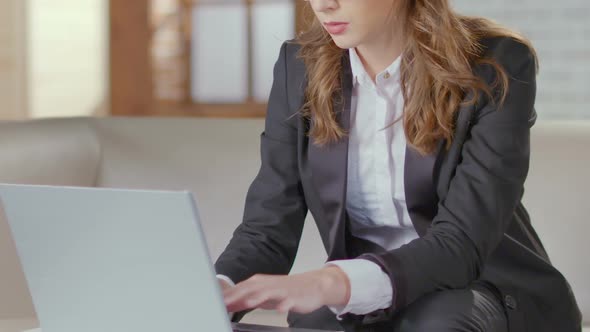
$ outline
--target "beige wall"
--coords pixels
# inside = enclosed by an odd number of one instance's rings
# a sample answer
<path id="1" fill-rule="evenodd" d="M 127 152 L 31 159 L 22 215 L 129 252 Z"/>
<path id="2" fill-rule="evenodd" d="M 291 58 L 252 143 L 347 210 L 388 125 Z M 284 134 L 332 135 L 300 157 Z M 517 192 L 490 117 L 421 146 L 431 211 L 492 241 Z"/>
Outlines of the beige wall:
<path id="1" fill-rule="evenodd" d="M 91 115 L 96 114 L 106 114 L 108 74 L 108 0 L 0 0 L 0 119 L 12 119 Z"/>
<path id="2" fill-rule="evenodd" d="M 26 2 L 22 0 L 0 0 L 0 119 L 17 119 L 24 118 L 27 113 L 25 72 L 26 66 L 26 24 L 26 10 L 25 6 Z"/>
<path id="3" fill-rule="evenodd" d="M 107 93 L 108 71 L 108 0 L 28 0 L 30 64 L 30 74 L 31 116 L 35 118 L 44 117 L 90 115 L 101 111 L 104 107 Z"/>

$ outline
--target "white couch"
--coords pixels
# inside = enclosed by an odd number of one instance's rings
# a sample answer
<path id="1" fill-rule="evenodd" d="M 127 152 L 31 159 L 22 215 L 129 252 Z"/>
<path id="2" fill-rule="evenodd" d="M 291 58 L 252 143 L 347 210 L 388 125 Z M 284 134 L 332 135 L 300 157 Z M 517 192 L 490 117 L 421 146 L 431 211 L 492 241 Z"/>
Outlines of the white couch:
<path id="1" fill-rule="evenodd" d="M 263 119 L 79 118 L 16 122 L 0 122 L 0 182 L 86 186 L 162 189 L 189 189 L 195 194 L 213 259 L 219 255 L 227 243 L 233 230 L 241 220 L 246 191 L 259 166 L 259 134 L 263 131 Z M 586 255 L 590 254 L 590 245 L 587 240 L 590 233 L 590 204 L 587 193 L 590 187 L 590 121 L 564 122 L 540 122 L 533 128 L 531 166 L 526 186 L 525 203 L 553 262 L 569 280 L 585 317 L 585 322 L 590 325 L 590 264 Z M 35 314 L 5 222 L 0 221 L 0 321 L 4 319 L 5 325 L 0 322 L 0 332 L 35 327 Z M 309 215 L 301 246 L 294 269 L 295 272 L 316 268 L 324 262 L 326 256 L 313 222 Z M 245 317 L 247 321 L 285 324 L 284 317 L 267 312 L 258 312 Z"/>

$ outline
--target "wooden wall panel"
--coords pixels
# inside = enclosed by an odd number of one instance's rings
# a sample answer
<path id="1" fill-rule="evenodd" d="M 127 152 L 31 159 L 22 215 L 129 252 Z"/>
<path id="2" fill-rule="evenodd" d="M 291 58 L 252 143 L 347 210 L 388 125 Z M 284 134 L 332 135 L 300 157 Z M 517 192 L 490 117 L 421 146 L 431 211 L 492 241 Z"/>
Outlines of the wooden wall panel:
<path id="1" fill-rule="evenodd" d="M 149 22 L 149 0 L 110 0 L 110 85 L 111 115 L 148 115 L 152 113 L 153 101 L 153 94 L 150 56 L 149 52 L 151 29 Z"/>

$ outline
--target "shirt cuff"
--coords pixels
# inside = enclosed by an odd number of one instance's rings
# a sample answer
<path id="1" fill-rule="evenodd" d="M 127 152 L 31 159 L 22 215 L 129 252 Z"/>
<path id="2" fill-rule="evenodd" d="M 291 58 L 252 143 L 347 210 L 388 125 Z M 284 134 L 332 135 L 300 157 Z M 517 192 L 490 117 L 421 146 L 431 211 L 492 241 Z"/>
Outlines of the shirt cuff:
<path id="1" fill-rule="evenodd" d="M 226 281 L 232 287 L 236 286 L 235 285 L 235 283 L 228 277 L 224 275 L 217 274 L 216 277 L 221 280 Z M 230 320 L 233 318 L 234 314 L 233 312 L 228 312 L 228 316 Z"/>
<path id="2" fill-rule="evenodd" d="M 217 278 L 227 282 L 230 286 L 234 287 L 235 285 L 235 283 L 227 276 L 219 274 L 216 275 Z"/>
<path id="3" fill-rule="evenodd" d="M 380 309 L 384 309 L 390 307 L 392 303 L 393 291 L 389 276 L 382 270 L 380 266 L 368 260 L 362 259 L 352 259 L 348 260 L 340 260 L 327 262 L 325 266 L 337 266 L 346 274 L 350 282 L 350 298 L 348 303 L 344 306 L 335 307 L 331 306 L 328 308 L 337 315 L 337 319 L 340 320 L 342 315 L 349 313 L 360 315 L 367 314 Z"/>

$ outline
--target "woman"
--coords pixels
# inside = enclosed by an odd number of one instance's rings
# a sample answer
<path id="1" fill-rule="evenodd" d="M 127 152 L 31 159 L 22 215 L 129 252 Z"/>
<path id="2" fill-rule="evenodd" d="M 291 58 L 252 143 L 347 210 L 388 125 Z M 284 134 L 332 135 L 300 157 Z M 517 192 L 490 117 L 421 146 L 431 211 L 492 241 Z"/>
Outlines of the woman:
<path id="1" fill-rule="evenodd" d="M 290 312 L 290 326 L 335 329 L 362 327 L 375 331 L 580 331 L 580 314 L 565 278 L 553 268 L 521 202 L 529 161 L 529 131 L 534 122 L 536 55 L 528 40 L 485 19 L 461 16 L 451 10 L 448 0 L 310 0 L 309 5 L 316 16 L 309 30 L 283 45 L 275 69 L 264 134 L 261 138 L 262 166 L 247 195 L 244 219 L 216 264 L 228 309 L 238 320 L 248 309 L 261 308 Z M 308 208 L 313 215 L 328 254 L 327 266 L 310 272 L 287 276 L 294 260 Z"/>

